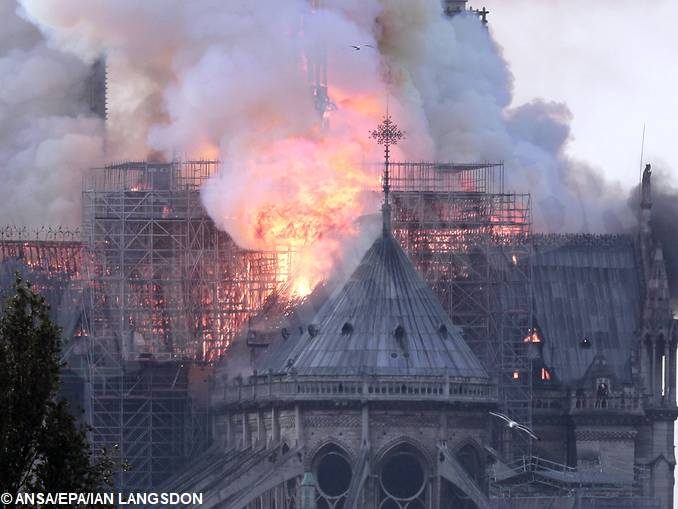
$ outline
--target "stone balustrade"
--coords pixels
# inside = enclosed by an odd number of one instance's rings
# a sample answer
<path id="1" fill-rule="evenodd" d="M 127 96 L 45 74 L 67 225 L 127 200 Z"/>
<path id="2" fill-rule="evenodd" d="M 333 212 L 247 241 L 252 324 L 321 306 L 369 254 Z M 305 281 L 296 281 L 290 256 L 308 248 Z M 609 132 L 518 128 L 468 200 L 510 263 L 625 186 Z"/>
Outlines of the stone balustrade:
<path id="1" fill-rule="evenodd" d="M 495 385 L 480 381 L 459 380 L 442 377 L 400 377 L 396 378 L 348 377 L 295 377 L 290 374 L 280 376 L 253 376 L 246 379 L 237 378 L 227 382 L 213 393 L 213 403 L 217 405 L 271 400 L 282 401 L 313 401 L 329 399 L 340 400 L 392 400 L 458 402 L 496 401 L 497 397 Z"/>
<path id="2" fill-rule="evenodd" d="M 640 396 L 624 395 L 613 395 L 605 397 L 601 397 L 594 395 L 573 396 L 570 401 L 570 413 L 576 413 L 596 411 L 611 411 L 638 412 L 642 412 L 642 404 Z"/>

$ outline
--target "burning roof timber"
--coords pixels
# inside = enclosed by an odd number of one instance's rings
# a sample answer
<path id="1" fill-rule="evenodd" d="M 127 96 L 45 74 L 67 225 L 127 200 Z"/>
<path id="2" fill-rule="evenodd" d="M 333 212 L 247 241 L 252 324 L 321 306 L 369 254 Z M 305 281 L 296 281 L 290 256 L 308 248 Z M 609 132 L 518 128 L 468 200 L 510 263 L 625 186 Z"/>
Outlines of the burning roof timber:
<path id="1" fill-rule="evenodd" d="M 141 162 L 121 163 L 94 170 L 86 181 L 84 244 L 78 240 L 80 232 L 43 232 L 40 240 L 27 240 L 36 234 L 5 229 L 0 244 L 5 275 L 9 274 L 11 262 L 23 264 L 36 280 L 67 280 L 80 285 L 85 258 L 95 293 L 94 305 L 107 307 L 128 317 L 119 336 L 129 338 L 126 348 L 129 355 L 149 354 L 216 360 L 243 326 L 247 325 L 248 342 L 266 348 L 287 327 L 289 335 L 295 330 L 291 324 L 281 325 L 278 318 L 293 311 L 298 301 L 285 295 L 285 281 L 292 262 L 288 255 L 240 250 L 225 233 L 218 231 L 199 205 L 199 186 L 218 168 L 217 161 L 161 163 Z M 552 343 L 553 359 L 549 360 L 565 378 L 565 361 L 557 358 L 568 350 L 555 348 L 559 336 L 587 335 L 605 344 L 605 337 L 614 338 L 627 350 L 633 316 L 619 312 L 626 305 L 638 307 L 638 292 L 629 285 L 623 293 L 611 287 L 633 279 L 616 273 L 625 270 L 629 275 L 638 270 L 630 238 L 621 236 L 530 236 L 529 196 L 506 193 L 503 187 L 503 166 L 499 163 L 451 164 L 421 163 L 392 163 L 391 187 L 394 204 L 395 235 L 455 322 L 463 328 L 468 342 L 487 366 L 489 357 L 480 344 L 492 331 L 492 324 L 481 321 L 492 309 L 473 309 L 466 304 L 488 300 L 489 281 L 482 277 L 482 266 L 496 271 L 496 259 L 504 260 L 499 264 L 521 265 L 529 255 L 534 265 L 535 314 L 542 329 Z M 570 323 L 553 322 L 554 313 L 572 289 L 575 282 L 600 278 L 608 282 L 610 297 L 628 294 L 628 299 L 609 311 L 589 306 Z M 554 279 L 562 272 L 569 281 L 554 294 Z M 489 241 L 496 243 L 498 255 L 477 250 Z M 573 377 L 587 368 L 586 360 L 572 364 Z M 297 327 L 307 328 L 310 316 L 296 317 Z M 126 302 L 112 307 L 124 293 Z M 581 279 L 570 273 L 583 270 Z M 601 329 L 597 324 L 608 324 L 612 329 Z M 535 241 L 534 253 L 528 248 Z"/>

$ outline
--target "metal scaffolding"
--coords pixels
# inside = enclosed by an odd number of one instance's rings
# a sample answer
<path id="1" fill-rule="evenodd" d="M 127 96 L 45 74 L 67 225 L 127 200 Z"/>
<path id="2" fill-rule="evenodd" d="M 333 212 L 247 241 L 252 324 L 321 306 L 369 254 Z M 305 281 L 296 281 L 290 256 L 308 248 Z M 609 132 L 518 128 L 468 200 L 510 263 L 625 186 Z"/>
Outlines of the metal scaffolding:
<path id="1" fill-rule="evenodd" d="M 115 447 L 121 457 L 132 465 L 132 469 L 122 474 L 121 487 L 130 489 L 154 486 L 185 458 L 185 445 L 196 433 L 174 437 L 169 429 L 185 434 L 186 422 L 201 418 L 187 402 L 195 391 L 185 370 L 218 359 L 240 328 L 285 278 L 279 267 L 289 267 L 286 253 L 248 251 L 238 248 L 227 234 L 218 230 L 201 205 L 199 187 L 218 167 L 216 160 L 166 163 L 128 162 L 92 170 L 85 178 L 83 196 L 83 240 L 88 256 L 84 274 L 90 286 L 88 306 L 90 411 L 95 448 Z"/>
<path id="2" fill-rule="evenodd" d="M 531 424 L 531 369 L 525 339 L 532 327 L 531 234 L 530 195 L 504 192 L 503 164 L 444 164 L 420 163 L 392 163 L 390 181 L 393 200 L 393 226 L 395 234 L 419 271 L 434 290 L 455 323 L 463 328 L 465 340 L 482 361 L 490 373 L 498 373 L 500 404 L 504 412 L 519 422 Z"/>
<path id="3" fill-rule="evenodd" d="M 72 365 L 77 363 L 76 359 L 68 358 L 75 345 L 75 340 L 81 338 L 85 333 L 82 326 L 82 307 L 84 287 L 81 271 L 83 249 L 79 239 L 79 231 L 59 228 L 30 228 L 11 226 L 0 227 L 0 296 L 4 298 L 7 291 L 11 288 L 17 272 L 30 282 L 34 290 L 44 297 L 50 308 L 51 318 L 62 328 L 62 359 L 67 361 Z"/>
<path id="4" fill-rule="evenodd" d="M 68 401 L 75 417 L 82 418 L 84 405 L 84 387 L 82 374 L 86 365 L 85 348 L 86 342 L 86 332 L 83 326 L 83 299 L 86 288 L 81 276 L 82 250 L 78 231 L 54 227 L 29 228 L 12 226 L 0 227 L 0 300 L 5 301 L 13 287 L 16 272 L 20 274 L 45 300 L 48 305 L 51 318 L 62 330 L 61 360 L 64 364 L 60 374 L 60 387 L 59 394 Z"/>
<path id="5" fill-rule="evenodd" d="M 294 263 L 292 252 L 256 252 L 239 249 L 227 234 L 218 230 L 200 203 L 199 186 L 219 168 L 216 160 L 166 163 L 128 162 L 91 170 L 83 184 L 83 233 L 53 229 L 0 229 L 0 261 L 18 260 L 30 270 L 39 290 L 63 283 L 68 285 L 67 307 L 72 315 L 65 338 L 81 338 L 66 345 L 86 383 L 84 402 L 96 450 L 110 449 L 130 463 L 133 469 L 122 474 L 119 486 L 128 489 L 153 487 L 178 467 L 188 453 L 205 444 L 205 410 L 195 400 L 208 376 L 197 373 L 224 352 L 232 338 L 287 280 Z M 530 196 L 504 193 L 502 164 L 449 165 L 430 163 L 391 163 L 391 186 L 395 234 L 454 320 L 464 328 L 465 338 L 491 372 L 499 373 L 503 410 L 522 422 L 530 423 L 530 370 L 524 339 L 531 327 Z"/>
<path id="6" fill-rule="evenodd" d="M 180 163 L 126 163 L 93 170 L 86 179 L 83 197 L 84 242 L 91 256 L 90 279 L 94 287 L 94 320 L 103 320 L 96 335 L 107 345 L 107 353 L 128 361 L 151 357 L 156 360 L 189 359 L 209 362 L 217 359 L 250 315 L 259 309 L 266 298 L 286 277 L 278 269 L 290 265 L 281 259 L 286 253 L 249 251 L 238 248 L 227 233 L 218 230 L 201 205 L 198 187 L 217 167 L 216 161 L 195 161 Z"/>

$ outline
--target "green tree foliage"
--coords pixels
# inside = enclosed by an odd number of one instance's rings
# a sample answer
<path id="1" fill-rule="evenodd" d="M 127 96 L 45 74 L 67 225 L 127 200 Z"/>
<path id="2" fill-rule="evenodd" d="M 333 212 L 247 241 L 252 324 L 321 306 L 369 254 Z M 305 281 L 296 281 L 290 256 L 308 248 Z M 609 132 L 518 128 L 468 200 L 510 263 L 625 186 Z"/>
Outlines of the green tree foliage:
<path id="1" fill-rule="evenodd" d="M 60 362 L 60 329 L 51 321 L 45 300 L 17 275 L 12 294 L 0 316 L 0 492 L 96 492 L 111 486 L 114 464 L 106 454 L 102 459 L 95 459 L 84 429 L 76 423 L 65 401 L 58 398 Z"/>

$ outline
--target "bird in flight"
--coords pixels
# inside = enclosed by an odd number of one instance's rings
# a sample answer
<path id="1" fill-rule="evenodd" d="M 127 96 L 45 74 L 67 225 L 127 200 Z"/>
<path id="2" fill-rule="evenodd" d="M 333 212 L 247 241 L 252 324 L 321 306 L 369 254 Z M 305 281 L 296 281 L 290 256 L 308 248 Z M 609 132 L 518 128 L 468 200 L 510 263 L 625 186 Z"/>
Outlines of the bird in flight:
<path id="1" fill-rule="evenodd" d="M 361 45 L 351 45 L 349 46 L 357 51 L 361 50 L 363 47 L 367 47 L 371 48 L 376 49 L 373 45 L 368 44 L 365 44 Z"/>
<path id="2" fill-rule="evenodd" d="M 539 439 L 535 433 L 527 427 L 513 420 L 507 416 L 503 414 L 495 412 L 490 411 L 489 414 L 494 416 L 506 422 L 506 426 L 511 429 L 513 429 L 524 432 L 534 439 L 539 441 Z"/>

